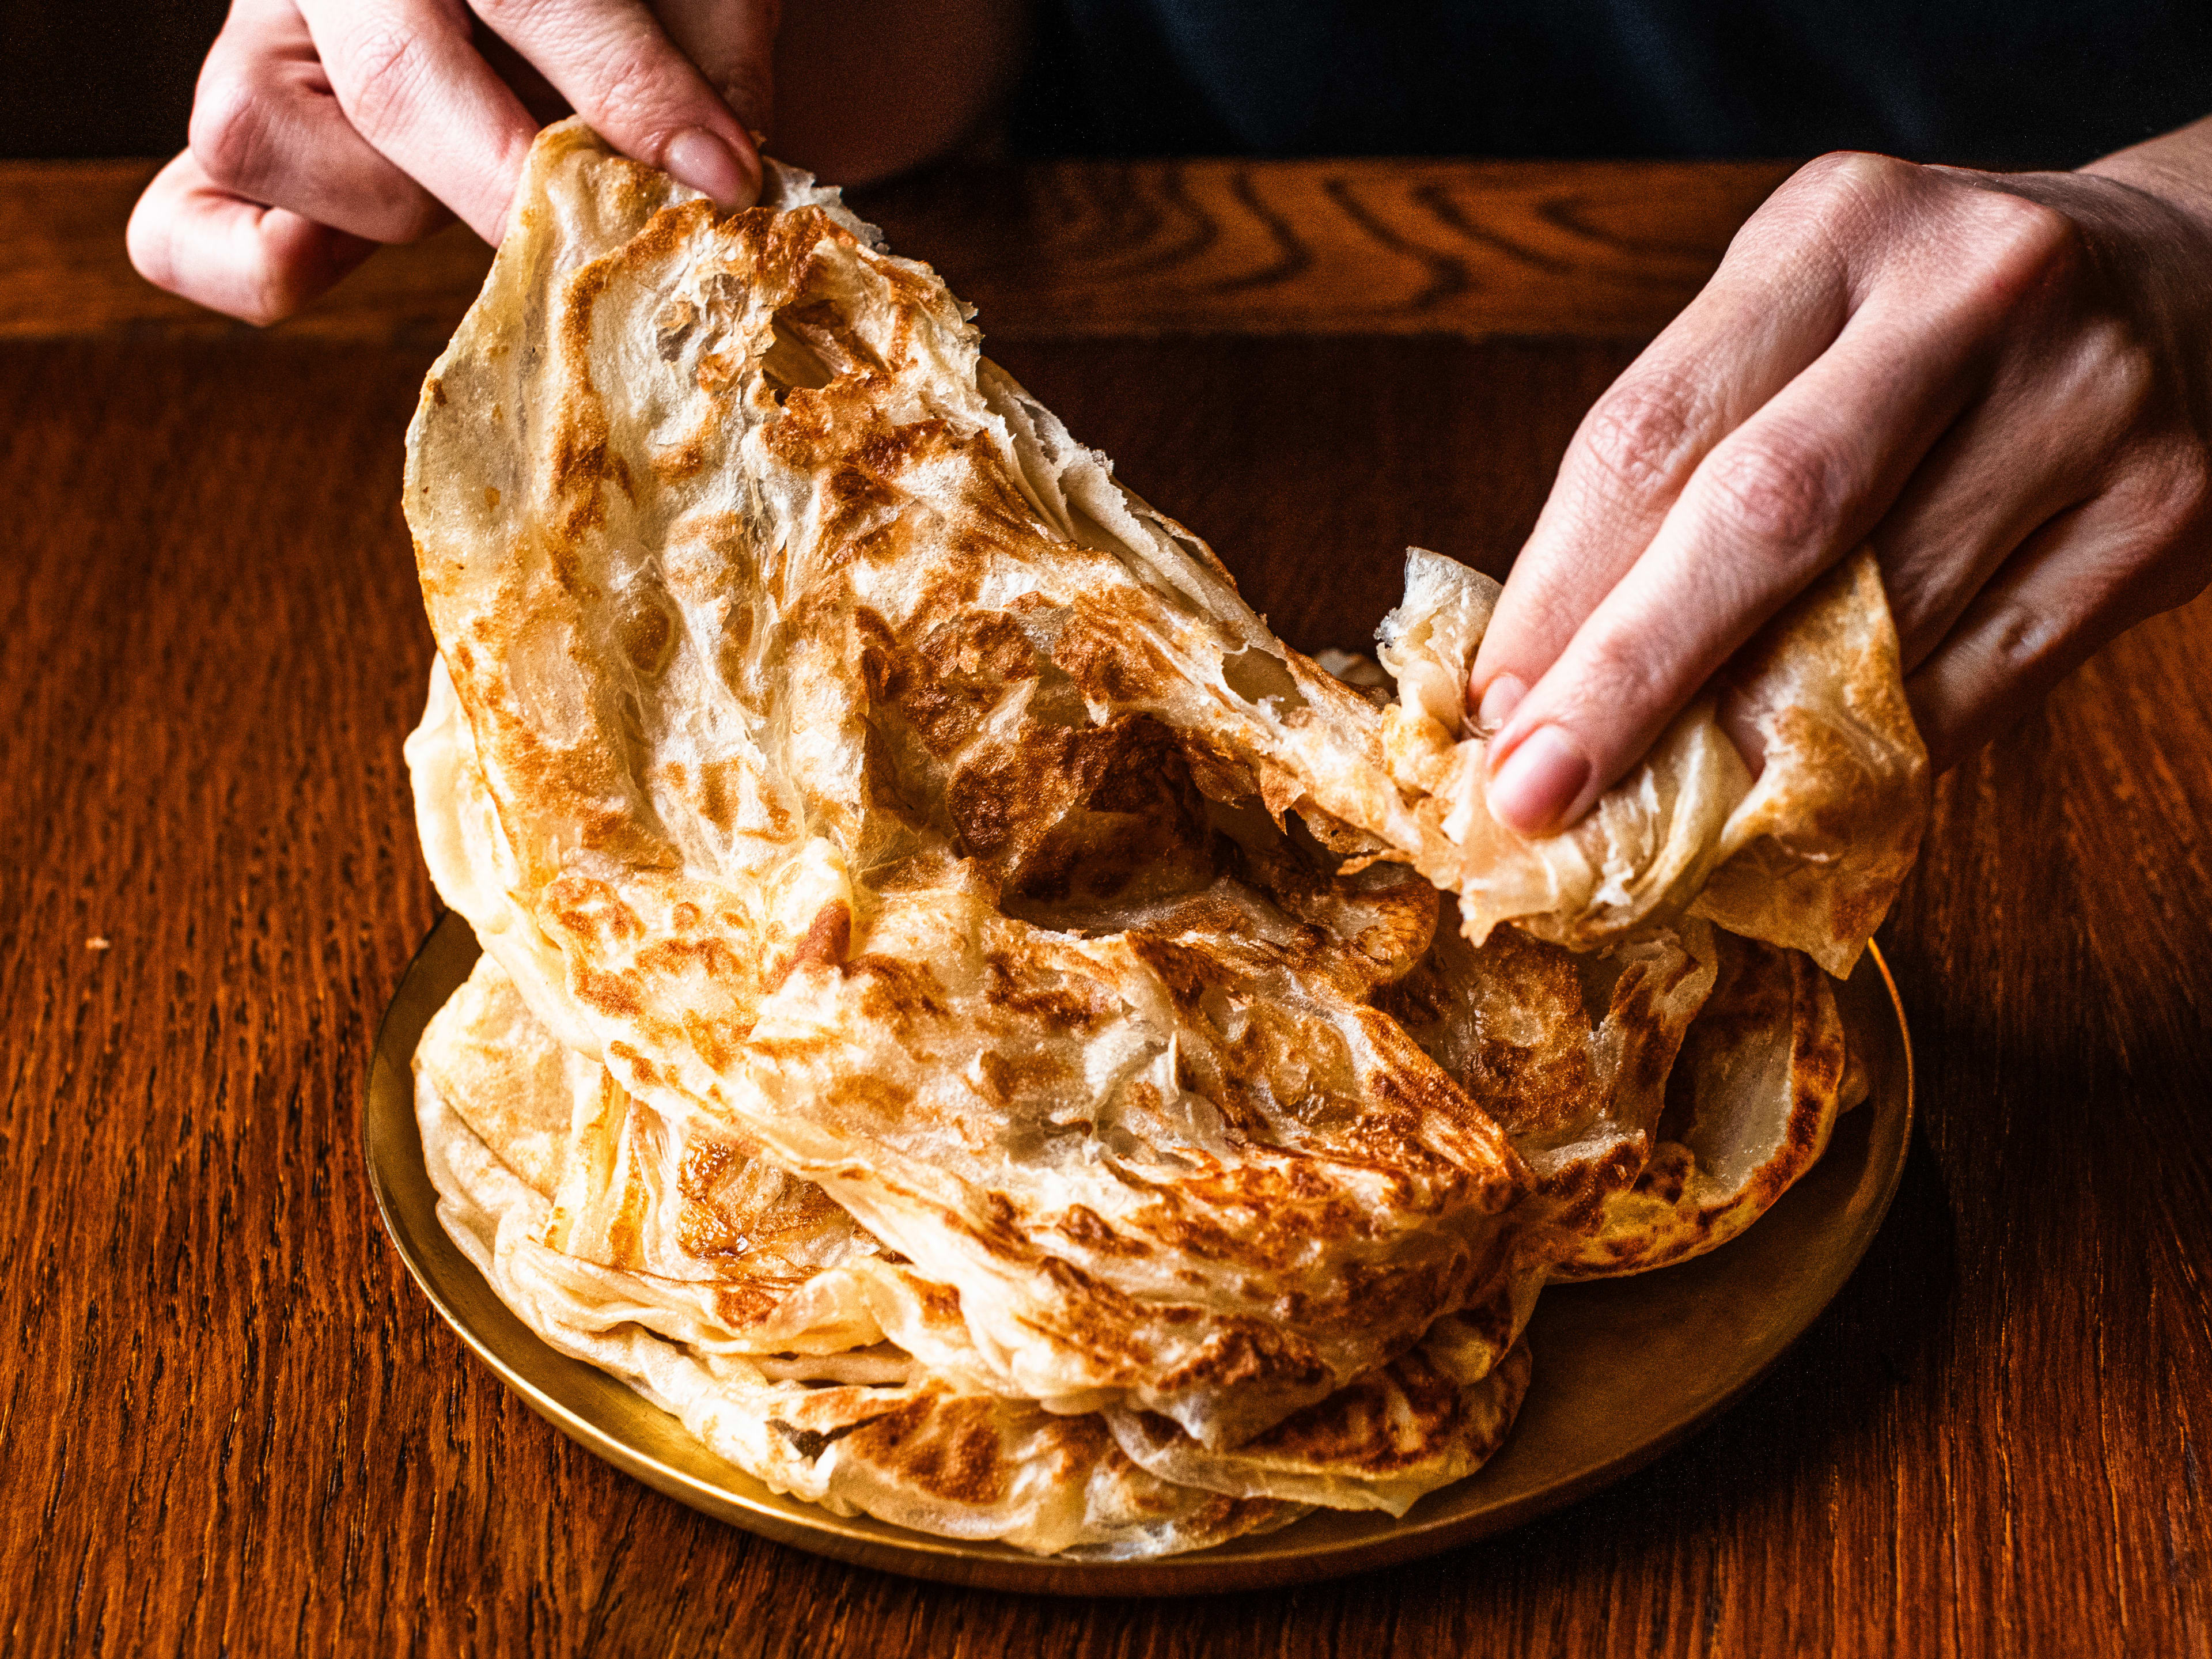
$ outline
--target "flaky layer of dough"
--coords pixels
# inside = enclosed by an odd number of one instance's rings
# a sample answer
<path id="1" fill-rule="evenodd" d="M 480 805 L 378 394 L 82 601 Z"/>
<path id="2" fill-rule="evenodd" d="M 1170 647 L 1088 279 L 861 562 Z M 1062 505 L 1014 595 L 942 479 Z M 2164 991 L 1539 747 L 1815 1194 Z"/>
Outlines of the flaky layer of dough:
<path id="1" fill-rule="evenodd" d="M 1031 1550 L 1118 1558 L 1176 1553 L 1287 1522 L 1313 1502 L 1395 1510 L 1480 1466 L 1501 1440 L 1527 1381 L 1526 1354 L 1513 1347 L 1540 1276 L 1522 1273 L 1511 1295 L 1436 1326 L 1413 1350 L 1239 1449 L 1207 1453 L 1161 1418 L 1046 1414 L 1032 1401 L 996 1395 L 967 1345 L 956 1295 L 890 1257 L 819 1190 L 781 1172 L 744 1144 L 663 1118 L 539 1025 L 495 959 L 487 955 L 426 1030 L 416 1057 L 417 1119 L 443 1224 L 524 1322 L 559 1350 L 613 1371 L 681 1420 L 718 1454 L 779 1491 L 953 1536 L 998 1539 Z"/>
<path id="2" fill-rule="evenodd" d="M 540 1333 L 632 1377 L 763 1479 L 924 1525 L 1052 1548 L 1106 1547 L 1172 1510 L 1152 1547 L 1186 1547 L 1232 1523 L 1164 1491 L 1399 1507 L 1494 1448 L 1526 1372 L 1512 1339 L 1545 1277 L 1673 1260 L 1740 1228 L 1810 1158 L 1833 1111 L 1816 975 L 1778 1003 L 1772 966 L 1736 967 L 1711 924 L 1847 965 L 1902 879 L 1926 792 L 1879 581 L 1861 560 L 1784 615 L 1739 664 L 1737 693 L 1767 745 L 1755 784 L 1701 705 L 1578 830 L 1541 842 L 1506 836 L 1480 808 L 1480 744 L 1453 701 L 1489 609 L 1481 578 L 1421 554 L 1385 637 L 1398 702 L 1343 684 L 1273 637 L 1202 542 L 1141 501 L 980 351 L 963 307 L 804 176 L 776 172 L 762 207 L 726 215 L 567 123 L 539 139 L 486 289 L 428 380 L 410 437 L 405 502 L 440 656 L 424 723 L 408 746 L 425 853 L 441 893 L 470 920 L 530 1027 L 511 1043 L 425 1050 L 424 1119 L 449 1141 L 454 1224 Z M 988 1423 L 1009 1484 L 975 1505 L 889 1474 L 838 1401 L 888 1389 L 934 1423 Z M 1717 978 L 1750 1012 L 1705 1046 L 1680 1111 L 1666 1080 Z M 792 1462 L 770 1429 L 812 1379 L 801 1443 L 849 1451 Z M 516 1098 L 559 1082 L 573 1099 L 566 1131 L 523 1122 Z M 1059 1507 L 1023 1484 L 1054 1468 Z"/>

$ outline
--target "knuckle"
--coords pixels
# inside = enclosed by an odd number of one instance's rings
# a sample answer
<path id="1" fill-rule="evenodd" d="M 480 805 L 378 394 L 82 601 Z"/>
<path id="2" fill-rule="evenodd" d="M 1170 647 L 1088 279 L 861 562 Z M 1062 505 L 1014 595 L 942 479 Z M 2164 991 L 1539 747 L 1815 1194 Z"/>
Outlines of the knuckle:
<path id="1" fill-rule="evenodd" d="M 1520 606 L 1515 638 L 1524 640 L 1571 641 L 1607 589 L 1587 579 L 1587 567 L 1578 563 L 1563 571 L 1554 570 L 1549 584 L 1529 592 Z M 1521 677 L 1532 684 L 1544 665 L 1539 659 Z M 1509 637 L 1501 634 L 1500 646 L 1507 645 Z M 1518 653 L 1508 651 L 1501 654 L 1514 655 Z"/>
<path id="2" fill-rule="evenodd" d="M 2158 404 L 2163 378 L 2159 354 L 2132 328 L 2117 319 L 2105 319 L 2090 325 L 2081 341 L 2088 367 L 2087 384 L 2082 388 L 2083 394 L 2130 424 L 2144 417 Z"/>
<path id="3" fill-rule="evenodd" d="M 269 124 L 264 103 L 245 80 L 226 74 L 204 77 L 197 93 L 188 126 L 188 143 L 193 155 L 212 182 L 222 189 L 246 195 L 255 194 L 267 163 Z"/>
<path id="4" fill-rule="evenodd" d="M 1872 251 L 1884 245 L 1911 204 L 1927 187 L 1926 169 L 1892 157 L 1861 152 L 1833 152 L 1805 165 L 1778 189 L 1745 228 L 1743 241 L 1747 255 L 1785 263 L 1813 259 L 1827 267 L 1832 279 L 1844 279 Z"/>
<path id="5" fill-rule="evenodd" d="M 1866 152 L 1840 151 L 1821 155 L 1802 167 L 1787 182 L 1781 195 L 1794 207 L 1823 222 L 1863 216 L 1874 204 L 1894 201 L 1913 190 L 1923 170 L 1897 158 Z"/>
<path id="6" fill-rule="evenodd" d="M 1610 493 L 1637 501 L 1667 494 L 1678 487 L 1703 434 L 1702 401 L 1692 389 L 1670 374 L 1645 374 L 1620 382 L 1591 410 L 1582 435 L 1583 453 L 1595 466 Z"/>
<path id="7" fill-rule="evenodd" d="M 1968 220 L 1973 240 L 2002 280 L 2028 281 L 2057 276 L 2078 267 L 2087 252 L 2079 228 L 2070 216 L 2055 207 L 2003 190 L 1977 189 Z"/>
<path id="8" fill-rule="evenodd" d="M 1919 169 L 1911 163 L 1889 155 L 1868 151 L 1840 150 L 1827 153 L 1806 164 L 1793 178 L 1822 192 L 1856 193 L 1870 189 L 1893 188 L 1918 173 Z"/>
<path id="9" fill-rule="evenodd" d="M 1575 700 L 1588 711 L 1586 726 L 1609 730 L 1640 725 L 1668 702 L 1668 678 L 1648 649 L 1638 647 L 1635 635 L 1611 629 L 1577 647 L 1577 678 L 1582 695 Z"/>
<path id="10" fill-rule="evenodd" d="M 2170 457 L 2161 469 L 2156 495 L 2157 513 L 2170 533 L 2179 539 L 2199 544 L 2212 525 L 2212 461 L 2201 447 L 2191 445 Z"/>
<path id="11" fill-rule="evenodd" d="M 1723 514 L 1756 544 L 1780 549 L 1797 549 L 1822 540 L 1838 516 L 1840 491 L 1835 469 L 1819 448 L 1802 443 L 1771 440 L 1725 446 L 1709 459 L 1704 475 Z"/>
<path id="12" fill-rule="evenodd" d="M 1984 649 L 1992 666 L 2000 673 L 2025 676 L 2057 654 L 2063 643 L 2063 631 L 2056 621 L 2041 609 L 2008 599 L 1994 611 L 1983 634 Z"/>

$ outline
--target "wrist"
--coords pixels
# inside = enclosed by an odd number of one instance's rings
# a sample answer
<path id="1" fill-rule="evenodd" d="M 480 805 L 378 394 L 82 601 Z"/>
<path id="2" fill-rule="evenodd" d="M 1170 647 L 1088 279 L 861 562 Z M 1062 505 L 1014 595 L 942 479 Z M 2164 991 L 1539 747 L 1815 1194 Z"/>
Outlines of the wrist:
<path id="1" fill-rule="evenodd" d="M 2077 170 L 2081 175 L 2110 179 L 2147 195 L 2185 216 L 2201 228 L 2212 233 L 2212 118 L 2209 118 L 2093 161 Z"/>

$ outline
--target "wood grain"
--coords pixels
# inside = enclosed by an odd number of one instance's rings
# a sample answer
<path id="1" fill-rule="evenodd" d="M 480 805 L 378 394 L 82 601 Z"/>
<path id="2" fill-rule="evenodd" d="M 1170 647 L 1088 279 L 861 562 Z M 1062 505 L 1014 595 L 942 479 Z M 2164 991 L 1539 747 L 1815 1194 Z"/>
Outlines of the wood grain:
<path id="1" fill-rule="evenodd" d="M 931 1587 L 817 1561 L 711 1523 L 603 1467 L 528 1414 L 443 1330 L 379 1231 L 358 1150 L 359 1091 L 377 1018 L 434 911 L 414 843 L 398 744 L 418 711 L 429 649 L 396 498 L 401 431 L 432 347 L 397 326 L 369 338 L 137 332 L 0 344 L 0 471 L 10 504 L 0 611 L 0 1180 L 14 1216 L 0 1243 L 0 1654 L 200 1653 L 1180 1656 L 2184 1654 L 2212 1650 L 2202 1431 L 2212 1352 L 2203 1278 L 2212 1191 L 2206 1136 L 2212 805 L 2212 610 L 2202 605 L 2137 630 L 2058 692 L 2044 717 L 1945 784 L 1922 867 L 1886 934 L 1919 1040 L 1922 1127 L 1898 1204 L 1861 1273 L 1776 1373 L 1717 1425 L 1632 1480 L 1562 1514 L 1437 1561 L 1328 1586 L 1187 1603 L 1063 1602 Z M 1140 490 L 1214 538 L 1256 600 L 1301 644 L 1358 639 L 1395 594 L 1397 550 L 1411 539 L 1502 568 L 1580 414 L 1633 349 L 1603 338 L 1297 337 L 1267 323 L 1191 338 L 1013 338 L 1003 357 Z"/>
<path id="2" fill-rule="evenodd" d="M 855 204 L 884 227 L 894 247 L 937 264 L 997 339 L 1115 338 L 1183 334 L 1558 336 L 1591 339 L 1648 338 L 1692 295 L 1717 263 L 1735 227 L 1790 170 L 1778 164 L 1486 163 L 1464 161 L 1274 162 L 1198 160 L 1104 167 L 1077 162 L 957 171 L 854 193 Z M 130 268 L 118 230 L 155 163 L 0 163 L 0 338 L 100 334 L 125 326 L 169 335 L 236 336 L 245 328 L 154 289 Z M 360 342 L 433 344 L 448 335 L 481 284 L 489 252 L 457 226 L 413 246 L 386 249 L 280 332 Z"/>
<path id="3" fill-rule="evenodd" d="M 141 338 L 245 338 L 258 331 L 191 304 L 148 284 L 130 265 L 122 235 L 132 205 L 161 163 L 129 160 L 66 162 L 0 162 L 0 340 L 134 335 Z M 302 315 L 276 331 L 325 340 L 435 347 L 448 337 L 481 285 L 490 252 L 462 227 L 452 226 L 419 244 L 382 251 Z"/>

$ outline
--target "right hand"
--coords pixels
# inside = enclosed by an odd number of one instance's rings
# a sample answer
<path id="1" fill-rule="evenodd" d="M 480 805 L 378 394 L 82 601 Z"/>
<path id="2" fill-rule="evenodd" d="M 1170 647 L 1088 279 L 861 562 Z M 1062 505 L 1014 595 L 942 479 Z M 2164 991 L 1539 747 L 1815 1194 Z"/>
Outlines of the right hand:
<path id="1" fill-rule="evenodd" d="M 1940 771 L 2033 710 L 2057 681 L 2123 630 L 2204 590 L 2212 563 L 2212 118 L 2070 173 L 1992 173 L 1867 155 L 1833 155 L 1801 170 L 1739 232 L 1711 282 L 1601 398 L 1582 424 L 1478 651 L 1468 695 L 1490 732 L 1488 803 L 1498 821 L 1524 835 L 1547 835 L 1579 819 L 1766 621 L 1862 544 L 1879 558 L 1913 717 Z M 1756 771 L 1759 740 L 1722 700 L 1719 717 Z"/>
<path id="2" fill-rule="evenodd" d="M 750 205 L 758 196 L 762 167 L 752 134 L 768 125 L 777 0 L 235 0 L 198 80 L 187 149 L 162 170 L 137 204 L 126 237 L 134 266 L 154 283 L 216 310 L 264 325 L 295 312 L 385 243 L 416 240 L 458 216 L 489 243 L 500 240 L 524 158 L 544 119 L 573 108 L 611 144 L 728 206 Z"/>

